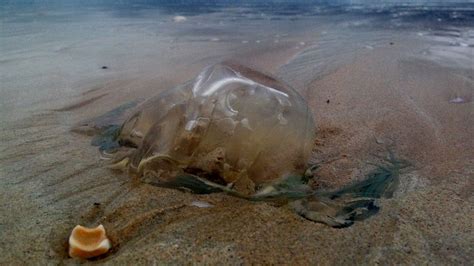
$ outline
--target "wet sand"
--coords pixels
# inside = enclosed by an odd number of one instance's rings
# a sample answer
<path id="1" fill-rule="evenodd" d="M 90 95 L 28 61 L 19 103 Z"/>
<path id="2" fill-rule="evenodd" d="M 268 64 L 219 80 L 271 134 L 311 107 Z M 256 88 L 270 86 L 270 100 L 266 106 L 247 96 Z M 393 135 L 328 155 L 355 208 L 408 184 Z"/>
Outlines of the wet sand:
<path id="1" fill-rule="evenodd" d="M 413 44 L 400 42 L 393 46 L 387 44 L 313 81 L 303 92 L 313 110 L 318 126 L 314 161 L 323 166 L 315 173 L 320 187 L 337 187 L 362 177 L 370 167 L 367 163 L 377 161 L 376 155 L 383 156 L 388 146 L 399 156 L 410 161 L 414 166 L 403 172 L 397 197 L 381 201 L 381 212 L 374 217 L 345 229 L 337 229 L 305 220 L 284 207 L 276 207 L 266 203 L 253 203 L 220 194 L 196 195 L 150 186 L 104 168 L 98 157 L 97 149 L 91 145 L 89 137 L 70 132 L 71 125 L 104 112 L 124 101 L 134 100 L 132 94 L 145 97 L 159 89 L 179 83 L 192 76 L 201 66 L 182 66 L 179 78 L 169 76 L 164 84 L 157 78 L 108 81 L 105 86 L 81 89 L 78 101 L 67 106 L 51 106 L 52 111 L 42 111 L 27 118 L 9 124 L 2 130 L 2 142 L 1 231 L 2 263 L 78 262 L 67 257 L 67 236 L 76 224 L 90 225 L 103 224 L 108 231 L 114 246 L 112 253 L 94 262 L 119 263 L 180 263 L 188 262 L 215 263 L 318 263 L 322 264 L 365 263 L 469 263 L 472 259 L 472 246 L 473 182 L 473 104 L 449 104 L 449 97 L 454 90 L 470 92 L 457 70 L 440 66 L 421 60 L 403 56 L 403 51 Z M 259 68 L 272 73 L 292 58 L 291 49 L 273 49 L 271 57 L 260 51 L 252 51 L 246 55 Z M 190 205 L 196 199 L 214 204 L 214 208 L 199 208 Z M 126 91 L 136 87 L 140 93 Z M 245 62 L 246 58 L 241 54 L 238 59 Z M 113 96 L 111 91 L 124 93 Z"/>
<path id="2" fill-rule="evenodd" d="M 204 66 L 225 59 L 232 59 L 282 77 L 281 70 L 289 69 L 301 50 L 296 48 L 305 38 L 290 39 L 278 44 L 253 46 L 245 48 L 178 43 L 181 52 L 159 57 L 162 61 L 143 66 L 136 72 L 114 71 L 114 65 L 108 75 L 76 81 L 74 88 L 49 101 L 43 100 L 26 111 L 14 107 L 3 113 L 0 167 L 0 264 L 14 264 L 77 263 L 81 261 L 67 257 L 67 236 L 76 224 L 91 226 L 103 223 L 114 246 L 110 253 L 87 263 L 129 264 L 136 263 L 276 264 L 420 264 L 469 264 L 473 259 L 474 238 L 472 234 L 474 209 L 474 144 L 471 138 L 474 134 L 472 77 L 469 70 L 441 65 L 414 54 L 425 45 L 420 39 L 394 36 L 395 42 L 381 42 L 376 47 L 354 52 L 352 58 L 327 71 L 315 75 L 308 81 L 298 80 L 298 89 L 312 108 L 318 129 L 312 161 L 322 166 L 315 172 L 315 186 L 322 188 L 336 188 L 362 178 L 389 150 L 413 164 L 400 175 L 400 185 L 394 198 L 380 200 L 381 211 L 371 218 L 344 229 L 337 229 L 306 220 L 287 208 L 264 203 L 250 202 L 222 194 L 198 195 L 151 186 L 105 168 L 96 148 L 90 145 L 91 137 L 70 131 L 77 123 L 90 120 L 124 103 L 142 99 L 192 78 Z M 216 57 L 188 57 L 214 49 L 220 49 Z M 213 204 L 213 208 L 197 208 L 190 203 L 197 200 Z M 470 101 L 462 104 L 449 103 L 455 95 Z"/>

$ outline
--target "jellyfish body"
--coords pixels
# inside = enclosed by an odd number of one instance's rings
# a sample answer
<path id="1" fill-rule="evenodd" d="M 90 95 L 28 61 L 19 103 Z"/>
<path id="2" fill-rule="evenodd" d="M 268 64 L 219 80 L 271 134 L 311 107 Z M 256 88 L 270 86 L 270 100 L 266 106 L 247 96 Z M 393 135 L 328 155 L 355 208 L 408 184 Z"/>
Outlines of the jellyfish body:
<path id="1" fill-rule="evenodd" d="M 120 144 L 136 148 L 128 158 L 130 171 L 139 176 L 151 177 L 159 181 L 170 181 L 178 175 L 184 173 L 196 174 L 217 183 L 226 184 L 245 181 L 247 188 L 260 185 L 292 175 L 303 175 L 312 147 L 315 126 L 311 111 L 302 97 L 291 87 L 269 76 L 237 64 L 226 63 L 212 66 L 205 69 L 193 80 L 181 86 L 163 92 L 140 105 L 137 111 L 126 120 L 121 129 L 118 138 Z"/>
<path id="2" fill-rule="evenodd" d="M 231 195 L 255 201 L 269 201 L 289 205 L 296 213 L 310 220 L 327 224 L 334 227 L 346 227 L 376 214 L 378 210 L 377 199 L 391 196 L 398 183 L 399 170 L 408 166 L 403 160 L 399 160 L 391 153 L 387 160 L 387 166 L 379 166 L 360 181 L 335 191 L 316 191 L 307 184 L 312 175 L 307 167 L 314 140 L 315 125 L 311 112 L 303 98 L 291 87 L 269 76 L 243 66 L 231 63 L 223 63 L 205 68 L 195 79 L 180 86 L 165 91 L 149 99 L 138 106 L 120 127 L 108 127 L 93 143 L 108 153 L 115 150 L 113 167 L 126 168 L 130 174 L 145 181 L 159 186 L 184 189 L 197 193 L 224 192 Z M 318 167 L 314 164 L 309 170 Z"/>

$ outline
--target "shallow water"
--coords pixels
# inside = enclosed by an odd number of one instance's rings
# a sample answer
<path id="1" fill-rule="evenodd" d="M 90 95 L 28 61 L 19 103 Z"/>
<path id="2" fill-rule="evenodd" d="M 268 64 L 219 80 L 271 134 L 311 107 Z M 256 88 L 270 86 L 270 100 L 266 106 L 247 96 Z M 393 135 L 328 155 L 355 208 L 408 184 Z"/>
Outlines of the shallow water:
<path id="1" fill-rule="evenodd" d="M 114 4 L 108 1 L 88 1 L 80 3 L 52 1 L 27 3 L 5 0 L 2 4 L 2 28 L 0 35 L 2 52 L 0 56 L 1 106 L 2 120 L 9 120 L 13 110 L 30 110 L 74 92 L 87 81 L 104 79 L 125 75 L 160 72 L 159 66 L 166 67 L 166 63 L 184 60 L 188 64 L 204 61 L 214 63 L 247 48 L 274 47 L 290 42 L 298 54 L 278 72 L 279 76 L 300 90 L 315 78 L 333 70 L 345 62 L 350 62 L 362 49 L 369 53 L 378 47 L 397 42 L 397 38 L 407 38 L 422 39 L 423 46 L 414 49 L 413 54 L 444 65 L 472 69 L 473 65 L 474 34 L 472 30 L 474 22 L 474 3 L 453 4 L 449 2 L 436 3 L 425 1 L 409 4 L 391 1 L 379 3 L 361 1 L 348 5 L 346 1 L 323 3 L 292 2 L 280 1 L 260 3 L 219 1 L 212 4 L 203 4 L 193 1 L 186 1 L 178 5 L 167 4 L 162 1 L 121 2 Z M 176 16 L 184 16 L 186 20 L 178 23 L 172 19 Z M 105 65 L 109 67 L 107 71 L 99 69 Z M 472 74 L 467 79 L 472 85 Z"/>

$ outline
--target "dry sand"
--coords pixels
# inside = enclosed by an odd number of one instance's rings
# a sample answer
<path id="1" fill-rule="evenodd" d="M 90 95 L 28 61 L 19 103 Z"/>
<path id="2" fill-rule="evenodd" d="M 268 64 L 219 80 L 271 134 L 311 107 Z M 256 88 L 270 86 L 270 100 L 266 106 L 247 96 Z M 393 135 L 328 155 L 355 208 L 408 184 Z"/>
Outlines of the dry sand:
<path id="1" fill-rule="evenodd" d="M 78 122 L 98 116 L 123 103 L 147 96 L 191 78 L 203 67 L 216 59 L 201 60 L 190 64 L 174 58 L 167 69 L 160 69 L 159 73 L 117 77 L 83 85 L 78 94 L 68 96 L 15 122 L 5 122 L 2 127 L 0 205 L 0 264 L 16 264 L 77 263 L 81 261 L 67 257 L 67 236 L 76 224 L 92 226 L 102 223 L 107 230 L 114 246 L 110 254 L 87 263 L 130 264 L 174 263 L 247 264 L 367 264 L 469 264 L 473 262 L 474 170 L 474 127 L 472 102 L 461 104 L 449 104 L 450 96 L 460 94 L 472 99 L 472 83 L 467 85 L 465 71 L 436 65 L 407 55 L 414 43 L 401 41 L 393 45 L 386 44 L 360 56 L 327 74 L 316 78 L 308 87 L 299 89 L 312 107 L 318 127 L 318 133 L 313 161 L 322 165 L 316 173 L 319 186 L 329 188 L 337 187 L 363 177 L 370 167 L 367 163 L 377 161 L 376 155 L 384 155 L 388 146 L 400 157 L 408 160 L 414 165 L 402 173 L 400 186 L 394 198 L 381 200 L 381 213 L 345 229 L 336 229 L 306 220 L 284 207 L 276 207 L 266 203 L 253 203 L 221 194 L 197 195 L 150 186 L 104 168 L 96 148 L 90 145 L 90 137 L 70 132 L 71 127 Z M 271 48 L 247 49 L 227 56 L 274 74 L 297 52 L 292 42 Z M 190 205 L 195 199 L 213 204 L 213 208 L 200 208 Z"/>

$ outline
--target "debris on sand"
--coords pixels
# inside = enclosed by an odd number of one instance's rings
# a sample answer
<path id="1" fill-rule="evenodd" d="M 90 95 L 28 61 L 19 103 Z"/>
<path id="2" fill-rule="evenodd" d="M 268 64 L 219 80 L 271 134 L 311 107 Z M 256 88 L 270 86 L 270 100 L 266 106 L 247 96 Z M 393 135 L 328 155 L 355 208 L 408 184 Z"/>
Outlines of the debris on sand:
<path id="1" fill-rule="evenodd" d="M 466 103 L 467 101 L 467 100 L 461 97 L 457 97 L 452 99 L 448 102 L 456 104 Z"/>
<path id="2" fill-rule="evenodd" d="M 190 205 L 195 207 L 202 208 L 211 208 L 215 206 L 209 203 L 204 201 L 200 201 L 196 200 L 197 201 L 193 201 Z"/>

